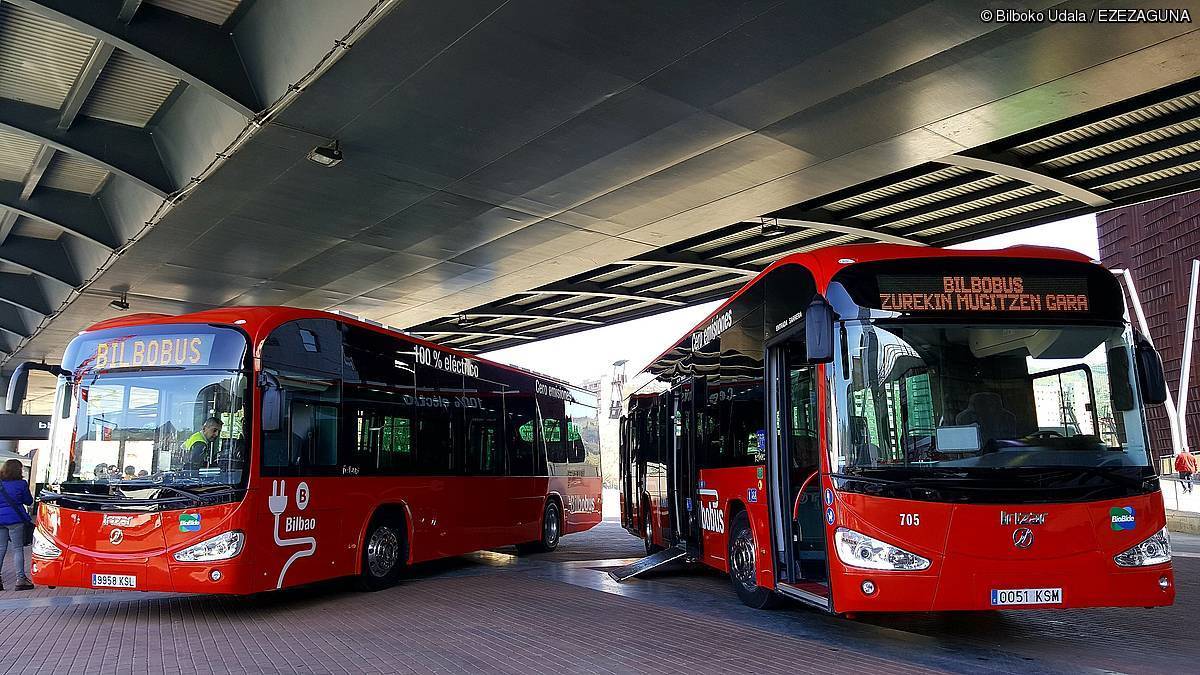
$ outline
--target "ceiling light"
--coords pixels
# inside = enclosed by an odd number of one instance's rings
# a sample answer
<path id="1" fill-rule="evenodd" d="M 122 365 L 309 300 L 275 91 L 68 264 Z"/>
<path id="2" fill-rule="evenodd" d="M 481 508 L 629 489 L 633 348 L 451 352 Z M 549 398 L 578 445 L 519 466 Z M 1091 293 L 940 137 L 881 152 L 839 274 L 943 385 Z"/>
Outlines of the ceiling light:
<path id="1" fill-rule="evenodd" d="M 330 167 L 337 165 L 342 161 L 343 157 L 340 147 L 340 142 L 335 140 L 326 145 L 316 147 L 308 153 L 307 159 L 323 166 Z"/>
<path id="2" fill-rule="evenodd" d="M 112 300 L 109 304 L 109 307 L 121 311 L 127 311 L 130 307 L 126 293 L 122 293 L 120 297 Z"/>

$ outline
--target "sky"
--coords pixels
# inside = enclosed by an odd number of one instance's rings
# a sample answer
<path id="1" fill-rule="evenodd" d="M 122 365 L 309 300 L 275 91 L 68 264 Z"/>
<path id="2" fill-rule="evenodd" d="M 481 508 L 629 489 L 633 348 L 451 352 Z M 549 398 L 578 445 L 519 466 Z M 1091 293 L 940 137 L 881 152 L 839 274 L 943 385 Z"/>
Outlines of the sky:
<path id="1" fill-rule="evenodd" d="M 488 359 L 531 369 L 576 383 L 610 373 L 614 362 L 627 359 L 626 372 L 630 379 L 653 359 L 666 350 L 715 310 L 723 300 L 700 305 L 666 312 L 657 315 L 483 354 Z M 1023 243 L 1068 248 L 1098 259 L 1099 251 L 1094 215 L 1087 215 L 1006 234 L 999 235 L 952 247 L 967 249 L 1000 248 Z"/>

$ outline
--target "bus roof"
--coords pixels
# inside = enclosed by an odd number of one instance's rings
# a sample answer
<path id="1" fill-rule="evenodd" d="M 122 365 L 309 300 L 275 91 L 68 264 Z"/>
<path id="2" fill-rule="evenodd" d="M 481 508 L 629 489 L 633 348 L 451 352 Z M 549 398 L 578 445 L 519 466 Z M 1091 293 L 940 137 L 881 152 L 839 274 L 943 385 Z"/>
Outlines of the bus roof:
<path id="1" fill-rule="evenodd" d="M 89 332 L 114 328 L 184 323 L 204 323 L 235 326 L 245 331 L 250 337 L 252 346 L 257 346 L 272 330 L 285 323 L 301 319 L 330 319 L 397 337 L 413 343 L 433 348 L 511 371 L 553 382 L 583 393 L 590 393 L 578 386 L 569 383 L 559 378 L 522 368 L 500 363 L 403 333 L 399 330 L 377 325 L 345 314 L 281 306 L 236 306 L 176 315 L 153 313 L 136 313 L 105 320 L 89 326 L 84 332 Z"/>
<path id="2" fill-rule="evenodd" d="M 1001 249 L 987 249 L 969 250 L 882 243 L 852 244 L 825 247 L 806 252 L 790 254 L 772 263 L 744 285 L 680 338 L 639 370 L 644 372 L 709 322 L 748 289 L 753 287 L 770 272 L 779 267 L 793 264 L 805 266 L 813 275 L 818 292 L 824 293 L 833 277 L 842 270 L 853 265 L 877 261 L 926 258 L 935 259 L 986 257 L 1056 260 L 1099 264 L 1087 256 L 1072 250 L 1052 247 L 1025 245 L 1012 246 Z"/>

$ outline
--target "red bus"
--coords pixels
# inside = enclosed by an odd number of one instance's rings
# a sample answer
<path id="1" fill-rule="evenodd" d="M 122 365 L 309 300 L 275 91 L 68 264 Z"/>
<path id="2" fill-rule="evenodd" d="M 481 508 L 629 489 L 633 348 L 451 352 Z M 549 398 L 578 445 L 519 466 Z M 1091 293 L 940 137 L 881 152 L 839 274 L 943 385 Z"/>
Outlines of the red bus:
<path id="1" fill-rule="evenodd" d="M 1121 289 L 1112 274 L 1078 254 L 1050 248 L 1017 247 L 996 251 L 959 251 L 891 245 L 850 245 L 793 255 L 774 263 L 645 369 L 650 382 L 627 399 L 622 431 L 622 519 L 627 530 L 645 538 L 647 550 L 668 549 L 628 572 L 680 556 L 728 573 L 743 602 L 761 608 L 784 595 L 835 613 L 1170 605 L 1175 591 L 1163 502 L 1149 450 L 1144 408 L 1166 398 L 1159 355 L 1128 325 Z"/>
<path id="2" fill-rule="evenodd" d="M 34 582 L 42 585 L 235 594 L 253 593 L 355 575 L 364 589 L 392 585 L 406 564 L 517 543 L 521 550 L 554 550 L 561 534 L 585 531 L 602 520 L 597 403 L 593 395 L 562 382 L 489 362 L 342 315 L 280 307 L 235 307 L 179 316 L 139 314 L 98 323 L 71 341 L 60 367 L 25 364 L 14 375 L 9 408 L 20 403 L 29 367 L 51 370 L 58 375 L 49 457 L 34 470 L 40 491 L 32 565 Z"/>

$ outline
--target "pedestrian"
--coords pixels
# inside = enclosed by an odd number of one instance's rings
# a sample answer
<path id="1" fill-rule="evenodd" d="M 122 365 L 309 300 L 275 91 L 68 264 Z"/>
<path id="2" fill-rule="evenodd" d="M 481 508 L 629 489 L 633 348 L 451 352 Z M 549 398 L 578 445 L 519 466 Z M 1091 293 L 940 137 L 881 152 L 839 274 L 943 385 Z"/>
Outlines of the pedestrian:
<path id="1" fill-rule="evenodd" d="M 1193 475 L 1197 469 L 1197 459 L 1189 450 L 1185 448 L 1175 457 L 1175 468 L 1179 475 L 1183 487 L 1184 493 L 1191 493 L 1193 489 Z"/>
<path id="2" fill-rule="evenodd" d="M 14 552 L 13 556 L 16 567 L 16 591 L 29 590 L 34 588 L 27 575 L 25 552 L 27 532 L 32 534 L 32 523 L 26 505 L 30 505 L 34 502 L 28 484 L 23 478 L 23 465 L 18 459 L 10 459 L 5 462 L 0 470 L 0 571 L 2 569 L 5 556 L 11 543 Z M 0 580 L 0 590 L 4 589 Z"/>

